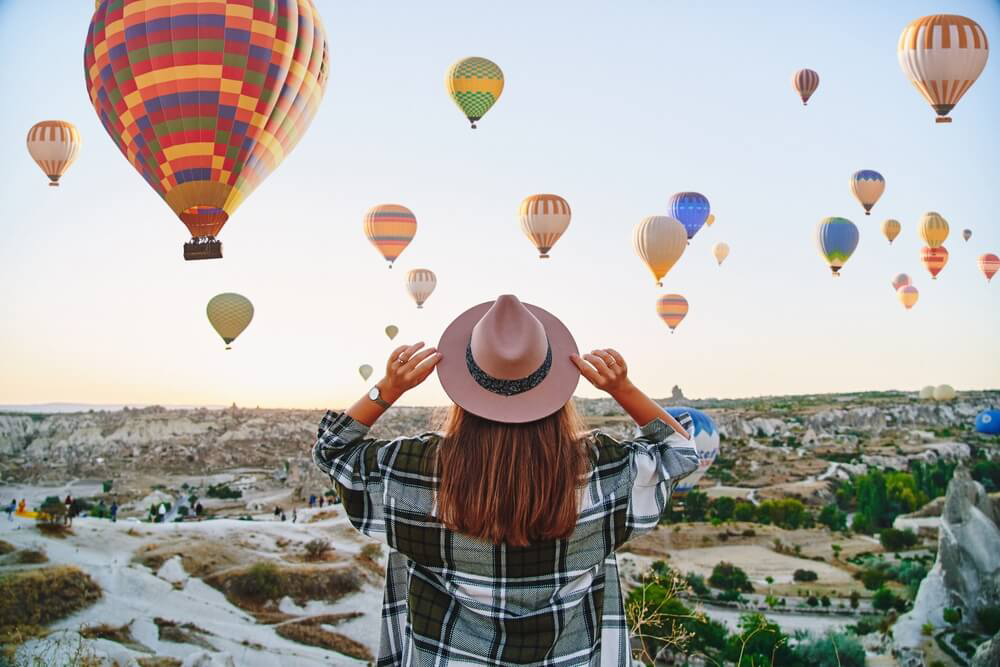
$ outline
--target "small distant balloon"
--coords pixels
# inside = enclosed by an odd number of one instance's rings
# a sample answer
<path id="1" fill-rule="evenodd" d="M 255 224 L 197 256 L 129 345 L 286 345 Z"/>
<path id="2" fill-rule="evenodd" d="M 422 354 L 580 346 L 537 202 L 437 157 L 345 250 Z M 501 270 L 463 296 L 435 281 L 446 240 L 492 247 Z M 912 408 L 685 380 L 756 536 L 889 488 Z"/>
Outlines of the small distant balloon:
<path id="1" fill-rule="evenodd" d="M 954 388 L 947 384 L 942 384 L 934 387 L 933 394 L 933 399 L 940 401 L 946 401 L 953 400 L 957 394 Z"/>
<path id="2" fill-rule="evenodd" d="M 244 296 L 234 293 L 223 293 L 213 297 L 207 304 L 206 313 L 210 323 L 226 344 L 226 350 L 231 349 L 230 345 L 248 326 L 254 316 L 254 308 L 251 302 Z"/>
<path id="3" fill-rule="evenodd" d="M 809 99 L 817 89 L 819 84 L 819 74 L 812 69 L 804 68 L 795 72 L 792 77 L 793 88 L 798 92 L 804 106 L 806 106 Z"/>
<path id="4" fill-rule="evenodd" d="M 972 236 L 972 231 L 973 230 L 965 228 L 967 229 L 963 229 L 962 233 L 963 239 L 967 242 Z"/>
<path id="5" fill-rule="evenodd" d="M 633 236 L 634 247 L 637 253 L 650 269 L 658 286 L 662 286 L 661 280 L 680 258 L 686 247 L 688 238 L 684 227 L 678 220 L 664 216 L 649 216 L 641 221 L 634 231 Z"/>
<path id="6" fill-rule="evenodd" d="M 1000 410 L 994 409 L 987 409 L 978 414 L 975 421 L 975 430 L 979 433 L 990 435 L 1000 435 Z"/>
<path id="7" fill-rule="evenodd" d="M 422 309 L 424 303 L 434 290 L 436 286 L 436 277 L 434 273 L 427 269 L 413 269 L 408 272 L 406 278 L 406 286 L 407 290 L 417 305 L 417 308 Z"/>
<path id="8" fill-rule="evenodd" d="M 446 75 L 446 87 L 450 96 L 470 122 L 472 129 L 477 128 L 476 124 L 495 103 L 499 99 L 504 87 L 504 76 L 500 67 L 490 60 L 480 57 L 469 57 L 458 61 L 450 67 Z"/>
<path id="9" fill-rule="evenodd" d="M 883 234 L 889 242 L 891 244 L 899 234 L 901 230 L 901 225 L 898 220 L 892 219 L 888 219 L 883 222 L 882 229 Z"/>
<path id="10" fill-rule="evenodd" d="M 869 215 L 872 208 L 884 192 L 885 188 L 885 179 L 879 172 L 872 170 L 865 169 L 855 172 L 852 176 L 850 182 L 851 190 L 857 200 L 862 204 L 866 215 Z"/>
<path id="11" fill-rule="evenodd" d="M 525 198 L 520 204 L 519 213 L 522 231 L 535 246 L 539 252 L 539 258 L 549 258 L 549 251 L 569 226 L 571 218 L 571 211 L 568 202 L 560 196 L 551 194 L 536 194 Z"/>
<path id="12" fill-rule="evenodd" d="M 404 206 L 393 204 L 382 204 L 370 208 L 366 213 L 363 220 L 364 233 L 369 240 L 388 262 L 390 269 L 394 262 L 413 239 L 417 229 L 417 221 L 412 211 Z"/>
<path id="13" fill-rule="evenodd" d="M 921 388 L 918 395 L 920 399 L 925 400 L 929 400 L 933 398 L 934 392 L 934 386 L 928 385 Z"/>
<path id="14" fill-rule="evenodd" d="M 49 186 L 57 187 L 61 177 L 75 160 L 82 143 L 79 132 L 73 124 L 65 121 L 49 120 L 39 122 L 31 127 L 27 136 L 27 148 L 32 158 L 49 179 Z"/>
<path id="15" fill-rule="evenodd" d="M 903 273 L 899 273 L 892 279 L 891 283 L 894 290 L 897 290 L 901 287 L 912 284 L 912 281 L 908 274 Z"/>
<path id="16" fill-rule="evenodd" d="M 978 264 L 981 271 L 989 283 L 994 275 L 1000 270 L 1000 257 L 992 253 L 985 253 L 978 258 Z"/>
<path id="17" fill-rule="evenodd" d="M 917 302 L 919 295 L 917 288 L 908 284 L 900 287 L 897 291 L 897 295 L 900 301 L 908 311 Z"/>
<path id="18" fill-rule="evenodd" d="M 710 214 L 710 204 L 708 199 L 699 192 L 681 192 L 673 195 L 668 201 L 667 210 L 668 215 L 678 221 L 684 226 L 688 240 L 692 239 L 704 224 Z"/>
<path id="19" fill-rule="evenodd" d="M 724 242 L 717 242 L 713 248 L 713 254 L 717 261 L 718 265 L 721 265 L 728 256 L 730 251 L 728 244 Z"/>
<path id="20" fill-rule="evenodd" d="M 938 247 L 924 247 L 921 252 L 921 258 L 923 263 L 934 280 L 948 262 L 948 250 L 943 246 Z"/>
<path id="21" fill-rule="evenodd" d="M 820 253 L 828 263 L 834 277 L 838 276 L 840 270 L 856 249 L 859 239 L 859 233 L 857 227 L 851 221 L 841 217 L 829 217 L 820 221 L 817 230 L 817 240 Z"/>
<path id="22" fill-rule="evenodd" d="M 682 296 L 678 294 L 668 294 L 659 298 L 657 304 L 657 313 L 667 325 L 672 333 L 684 318 L 688 312 L 689 306 L 687 300 Z"/>
<path id="23" fill-rule="evenodd" d="M 705 221 L 705 225 L 710 227 L 714 224 L 715 220 L 715 214 L 709 214 Z"/>
<path id="24" fill-rule="evenodd" d="M 389 325 L 385 327 L 385 332 L 387 336 L 390 340 L 393 340 L 399 332 L 399 328 L 394 325 Z"/>
<path id="25" fill-rule="evenodd" d="M 363 380 L 368 380 L 373 372 L 373 366 L 366 364 L 360 366 L 358 370 Z"/>
<path id="26" fill-rule="evenodd" d="M 937 212 L 927 212 L 922 217 L 918 227 L 918 231 L 920 236 L 924 241 L 927 247 L 934 248 L 942 246 L 949 234 L 949 226 L 946 220 Z"/>

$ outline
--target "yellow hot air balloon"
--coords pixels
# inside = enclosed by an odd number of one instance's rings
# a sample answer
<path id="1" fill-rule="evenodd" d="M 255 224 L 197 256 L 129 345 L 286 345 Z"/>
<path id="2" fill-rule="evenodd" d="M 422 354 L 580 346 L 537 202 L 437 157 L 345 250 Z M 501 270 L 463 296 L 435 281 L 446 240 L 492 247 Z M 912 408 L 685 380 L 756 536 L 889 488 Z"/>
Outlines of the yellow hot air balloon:
<path id="1" fill-rule="evenodd" d="M 952 386 L 945 384 L 935 386 L 933 393 L 933 399 L 940 401 L 946 401 L 953 400 L 957 395 L 955 390 Z"/>
<path id="2" fill-rule="evenodd" d="M 448 92 L 457 105 L 470 122 L 472 128 L 476 129 L 476 122 L 493 106 L 500 96 L 504 87 L 504 77 L 500 67 L 488 59 L 479 57 L 469 57 L 458 61 L 450 67 L 446 75 L 446 85 Z"/>
<path id="3" fill-rule="evenodd" d="M 713 214 L 709 214 L 705 221 L 705 225 L 709 226 L 709 227 L 713 225 L 715 221 L 715 215 Z"/>
<path id="4" fill-rule="evenodd" d="M 946 220 L 939 214 L 935 212 L 926 212 L 922 218 L 919 225 L 919 233 L 928 248 L 934 248 L 942 246 L 949 233 L 949 226 Z"/>
<path id="5" fill-rule="evenodd" d="M 519 212 L 521 227 L 524 233 L 538 249 L 540 258 L 549 258 L 548 252 L 569 226 L 571 218 L 571 211 L 568 202 L 560 196 L 551 194 L 536 194 L 525 198 L 520 205 Z"/>
<path id="6" fill-rule="evenodd" d="M 720 266 L 728 255 L 730 250 L 729 246 L 724 242 L 717 242 L 713 248 L 713 254 Z"/>
<path id="7" fill-rule="evenodd" d="M 399 331 L 398 327 L 394 325 L 389 325 L 385 327 L 385 332 L 388 338 L 392 340 L 395 338 Z"/>
<path id="8" fill-rule="evenodd" d="M 226 344 L 226 350 L 230 349 L 230 345 L 246 328 L 252 320 L 254 313 L 254 308 L 251 302 L 244 296 L 234 293 L 222 293 L 212 298 L 207 305 L 207 316 L 212 326 L 222 338 Z"/>
<path id="9" fill-rule="evenodd" d="M 37 123 L 29 130 L 27 137 L 27 148 L 32 158 L 49 178 L 49 185 L 54 187 L 59 185 L 59 179 L 74 161 L 82 144 L 80 134 L 74 125 L 66 121 L 50 120 Z"/>
<path id="10" fill-rule="evenodd" d="M 898 220 L 892 219 L 888 219 L 883 222 L 882 228 L 882 232 L 889 242 L 891 244 L 901 231 L 901 226 Z"/>
<path id="11" fill-rule="evenodd" d="M 434 290 L 436 286 L 436 277 L 434 273 L 427 269 L 413 269 L 408 272 L 406 278 L 406 286 L 409 293 L 416 303 L 418 308 L 422 309 L 424 303 Z"/>
<path id="12" fill-rule="evenodd" d="M 911 285 L 903 285 L 898 288 L 897 295 L 900 301 L 908 311 L 917 302 L 919 295 L 918 289 Z"/>
<path id="13" fill-rule="evenodd" d="M 366 212 L 363 222 L 363 228 L 366 236 L 369 240 L 389 263 L 389 268 L 415 236 L 417 225 L 416 219 L 411 210 L 404 206 L 393 204 L 381 204 L 373 207 Z"/>
<path id="14" fill-rule="evenodd" d="M 686 299 L 682 295 L 676 294 L 668 294 L 659 298 L 657 302 L 657 313 L 670 329 L 672 334 L 676 328 L 685 317 L 689 309 L 689 305 Z"/>
<path id="15" fill-rule="evenodd" d="M 367 364 L 364 364 L 359 367 L 359 373 L 364 380 L 368 380 L 368 378 L 372 375 L 373 371 L 373 367 Z"/>
<path id="16" fill-rule="evenodd" d="M 636 252 L 647 265 L 652 273 L 657 286 L 662 286 L 661 280 L 680 258 L 687 246 L 687 233 L 683 225 L 676 219 L 664 216 L 649 216 L 642 220 L 634 230 L 633 241 Z"/>

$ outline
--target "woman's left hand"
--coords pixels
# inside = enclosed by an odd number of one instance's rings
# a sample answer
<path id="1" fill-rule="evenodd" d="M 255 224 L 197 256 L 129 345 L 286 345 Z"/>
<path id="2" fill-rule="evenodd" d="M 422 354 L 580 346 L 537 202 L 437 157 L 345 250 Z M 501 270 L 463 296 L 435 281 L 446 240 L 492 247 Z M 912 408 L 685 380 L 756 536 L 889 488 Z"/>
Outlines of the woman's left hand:
<path id="1" fill-rule="evenodd" d="M 422 350 L 424 343 L 420 342 L 409 346 L 400 346 L 393 351 L 386 364 L 386 375 L 378 384 L 381 392 L 385 395 L 385 399 L 391 402 L 406 392 L 422 383 L 428 377 L 442 357 L 433 346 Z"/>

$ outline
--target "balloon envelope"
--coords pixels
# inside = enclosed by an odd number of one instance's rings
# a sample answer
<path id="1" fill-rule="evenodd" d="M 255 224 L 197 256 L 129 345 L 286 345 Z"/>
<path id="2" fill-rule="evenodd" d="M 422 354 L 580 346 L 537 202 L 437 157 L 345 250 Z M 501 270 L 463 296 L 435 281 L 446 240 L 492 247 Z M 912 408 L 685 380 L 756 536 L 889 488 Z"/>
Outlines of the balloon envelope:
<path id="1" fill-rule="evenodd" d="M 907 275 L 909 274 L 902 273 L 898 274 L 892 279 L 891 283 L 894 290 L 897 290 L 901 287 L 912 284 L 912 279 Z"/>
<path id="2" fill-rule="evenodd" d="M 680 481 L 675 489 L 675 493 L 685 493 L 694 488 L 707 471 L 718 456 L 720 451 L 720 434 L 713 420 L 705 413 L 697 409 L 686 407 L 666 407 L 666 411 L 676 419 L 686 412 L 691 415 L 694 442 L 698 455 L 699 462 L 698 469 Z"/>
<path id="3" fill-rule="evenodd" d="M 710 227 L 714 224 L 715 220 L 715 215 L 713 214 L 709 214 L 705 221 L 705 225 Z"/>
<path id="4" fill-rule="evenodd" d="M 954 399 L 957 395 L 955 389 L 949 385 L 944 384 L 934 387 L 933 394 L 933 399 L 941 401 L 946 401 Z"/>
<path id="5" fill-rule="evenodd" d="M 399 330 L 397 326 L 393 325 L 389 325 L 385 327 L 385 332 L 387 336 L 390 340 L 394 339 L 398 333 Z"/>
<path id="6" fill-rule="evenodd" d="M 37 122 L 28 132 L 26 143 L 30 155 L 50 180 L 49 186 L 58 186 L 59 180 L 76 158 L 82 143 L 78 129 L 70 122 L 55 120 Z"/>
<path id="7" fill-rule="evenodd" d="M 933 248 L 924 247 L 921 252 L 921 260 L 934 280 L 947 263 L 949 255 L 947 249 L 943 246 Z"/>
<path id="8" fill-rule="evenodd" d="M 949 226 L 947 222 L 939 213 L 933 212 L 927 212 L 922 217 L 918 227 L 919 235 L 924 241 L 927 247 L 934 248 L 942 246 L 949 234 Z"/>
<path id="9" fill-rule="evenodd" d="M 849 220 L 839 217 L 829 217 L 820 221 L 817 230 L 817 242 L 821 254 L 828 263 L 834 276 L 837 275 L 840 269 L 853 253 L 857 246 L 859 238 L 858 228 Z"/>
<path id="10" fill-rule="evenodd" d="M 685 317 L 689 309 L 688 301 L 682 296 L 678 294 L 668 294 L 659 298 L 657 304 L 657 313 L 673 332 L 679 324 Z"/>
<path id="11" fill-rule="evenodd" d="M 495 104 L 504 89 L 504 76 L 500 67 L 488 59 L 480 57 L 469 57 L 458 61 L 450 67 L 446 75 L 446 87 L 449 94 L 462 112 L 469 120 L 472 128 L 476 128 L 476 122 Z"/>
<path id="12" fill-rule="evenodd" d="M 677 220 L 684 226 L 688 240 L 694 237 L 703 225 L 710 214 L 710 205 L 708 199 L 702 194 L 695 192 L 681 192 L 675 194 L 668 200 L 667 215 Z"/>
<path id="13" fill-rule="evenodd" d="M 994 409 L 987 409 L 978 414 L 975 421 L 975 430 L 980 433 L 990 435 L 1000 435 L 1000 410 Z"/>
<path id="14" fill-rule="evenodd" d="M 717 242 L 713 248 L 713 254 L 720 266 L 728 256 L 730 249 L 727 243 L 723 242 Z"/>
<path id="15" fill-rule="evenodd" d="M 923 387 L 919 392 L 919 398 L 925 400 L 932 399 L 934 392 L 934 386 L 929 385 Z"/>
<path id="16" fill-rule="evenodd" d="M 634 230 L 633 241 L 635 249 L 640 258 L 646 263 L 653 275 L 657 285 L 662 286 L 661 280 L 679 259 L 685 250 L 688 238 L 684 226 L 675 219 L 664 216 L 649 216 L 641 221 Z"/>
<path id="17" fill-rule="evenodd" d="M 404 206 L 396 204 L 382 204 L 370 208 L 366 213 L 363 220 L 363 230 L 368 239 L 389 263 L 390 267 L 415 236 L 417 228 L 417 221 L 412 211 Z"/>
<path id="18" fill-rule="evenodd" d="M 938 115 L 937 122 L 952 122 L 947 115 L 974 83 L 984 68 L 988 58 L 988 47 L 987 36 L 979 24 L 965 16 L 938 14 L 916 19 L 904 28 L 897 46 L 897 55 L 901 69 Z"/>
<path id="19" fill-rule="evenodd" d="M 548 252 L 569 226 L 571 218 L 571 211 L 568 202 L 560 196 L 551 194 L 536 194 L 525 198 L 521 203 L 519 209 L 520 223 L 523 232 L 538 250 L 540 258 L 549 258 Z"/>
<path id="20" fill-rule="evenodd" d="M 986 278 L 989 283 L 1000 268 L 1000 257 L 992 253 L 985 253 L 978 258 L 978 264 L 982 273 Z"/>
<path id="21" fill-rule="evenodd" d="M 908 311 L 916 303 L 919 297 L 919 292 L 913 285 L 904 285 L 897 289 L 897 295 L 900 301 Z"/>
<path id="22" fill-rule="evenodd" d="M 891 244 L 899 234 L 901 230 L 901 226 L 898 220 L 892 219 L 888 219 L 883 222 L 882 229 L 883 234 Z"/>
<path id="23" fill-rule="evenodd" d="M 805 106 L 812 95 L 818 87 L 819 83 L 819 76 L 817 72 L 808 68 L 804 68 L 797 71 L 793 74 L 792 78 L 793 88 L 797 91 L 804 106 Z"/>
<path id="24" fill-rule="evenodd" d="M 963 229 L 962 234 L 963 238 L 966 242 L 971 238 L 972 234 L 972 230 L 970 229 Z"/>
<path id="25" fill-rule="evenodd" d="M 150 2 L 146 0 L 100 2 L 92 19 L 84 49 L 84 68 L 87 88 L 97 115 L 120 151 L 187 227 L 192 237 L 215 237 L 238 207 L 297 144 L 314 117 L 328 80 L 329 63 L 325 32 L 312 0 L 276 0 L 265 3 L 231 2 Z"/>
<path id="26" fill-rule="evenodd" d="M 871 209 L 884 192 L 885 186 L 885 180 L 881 174 L 873 170 L 864 169 L 856 172 L 852 176 L 850 182 L 851 190 L 855 197 L 862 205 L 865 211 L 866 215 L 870 215 Z"/>
<path id="27" fill-rule="evenodd" d="M 408 272 L 406 278 L 406 286 L 409 293 L 416 303 L 418 308 L 422 308 L 424 303 L 434 290 L 436 286 L 436 277 L 434 273 L 427 269 L 413 269 Z"/>
<path id="28" fill-rule="evenodd" d="M 373 372 L 373 367 L 367 364 L 359 366 L 359 373 L 364 380 L 367 380 L 371 376 Z"/>
<path id="29" fill-rule="evenodd" d="M 229 349 L 229 344 L 243 332 L 252 320 L 254 313 L 254 308 L 251 302 L 244 296 L 234 293 L 223 293 L 213 297 L 207 304 L 206 312 L 210 323 L 224 341 Z"/>

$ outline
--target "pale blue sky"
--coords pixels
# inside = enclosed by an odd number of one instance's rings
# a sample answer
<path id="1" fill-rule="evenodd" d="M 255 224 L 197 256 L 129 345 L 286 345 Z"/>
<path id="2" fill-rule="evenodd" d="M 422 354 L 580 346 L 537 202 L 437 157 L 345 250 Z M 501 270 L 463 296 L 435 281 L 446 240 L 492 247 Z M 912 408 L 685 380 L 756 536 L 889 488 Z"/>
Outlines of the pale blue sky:
<path id="1" fill-rule="evenodd" d="M 996 53 L 947 126 L 933 123 L 935 115 L 902 74 L 894 54 L 899 33 L 909 20 L 929 13 L 959 13 L 977 20 L 996 44 L 1000 37 L 1000 9 L 996 2 L 503 2 L 317 2 L 330 42 L 331 74 L 324 102 L 301 144 L 237 212 L 224 230 L 225 260 L 183 262 L 184 228 L 113 146 L 90 105 L 83 81 L 82 47 L 93 4 L 88 0 L 0 0 L 0 89 L 8 92 L 0 118 L 0 198 L 5 204 L 0 261 L 0 404 L 54 401 L 200 403 L 309 407 L 345 404 L 368 387 L 355 371 L 362 362 L 380 367 L 392 346 L 381 331 L 391 321 L 402 328 L 398 340 L 436 340 L 445 324 L 466 307 L 509 291 L 564 318 L 582 347 L 616 346 L 627 356 L 636 384 L 659 396 L 676 384 L 695 397 L 903 388 L 948 382 L 960 389 L 1000 386 L 1000 280 L 988 288 L 974 261 L 983 251 L 999 252 L 1000 72 Z M 643 216 L 664 213 L 668 196 L 684 189 L 707 194 L 718 222 L 702 230 L 659 290 L 632 250 L 631 231 Z M 473 132 L 444 91 L 443 73 L 454 60 L 471 54 L 489 57 L 506 72 L 505 94 Z M 83 151 L 58 190 L 50 187 L 23 147 L 28 127 L 47 117 L 70 120 L 84 135 Z M 560 193 L 573 206 L 573 223 L 544 263 L 518 229 L 517 206 L 524 196 L 539 192 Z M 405 203 L 418 217 L 417 237 L 391 272 L 361 233 L 361 216 L 370 205 L 384 202 Z M 245 293 L 256 305 L 256 319 L 228 353 L 204 318 L 206 300 L 222 290 Z M 848 217 L 861 229 L 860 248 L 835 280 L 814 246 L 815 225 L 830 214 Z M 935 282 L 921 266 L 915 224 L 926 210 L 937 210 L 951 222 L 950 263 Z M 888 189 L 868 218 L 851 195 L 847 178 L 862 167 L 885 175 Z M 440 281 L 424 310 L 417 311 L 402 287 L 407 268 L 432 268 Z M 673 336 L 655 315 L 655 301 L 664 291 L 685 294 L 692 307 Z M 790 75 L 801 66 L 819 71 L 821 87 L 805 109 L 791 88 Z M 907 313 L 888 284 L 900 270 L 913 275 L 921 301 Z M 434 378 L 404 400 L 416 404 L 442 404 L 446 398 Z M 900 219 L 904 230 L 891 248 L 878 231 L 886 216 Z M 731 257 L 718 269 L 710 249 L 718 239 L 730 243 Z M 975 231 L 969 244 L 959 238 L 964 226 Z"/>

